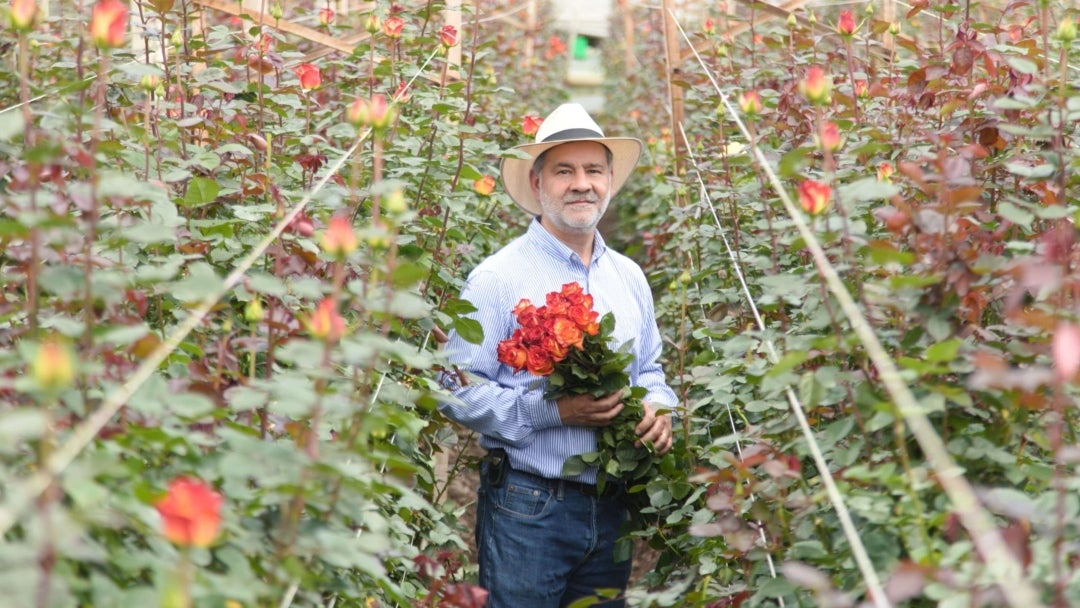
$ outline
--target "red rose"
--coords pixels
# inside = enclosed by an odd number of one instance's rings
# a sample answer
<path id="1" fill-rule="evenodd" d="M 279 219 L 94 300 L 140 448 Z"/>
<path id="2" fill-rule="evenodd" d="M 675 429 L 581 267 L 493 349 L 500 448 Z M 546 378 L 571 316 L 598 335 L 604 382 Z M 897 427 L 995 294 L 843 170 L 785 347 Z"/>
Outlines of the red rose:
<path id="1" fill-rule="evenodd" d="M 853 13 L 849 10 L 844 10 L 840 12 L 837 28 L 838 32 L 842 35 L 848 37 L 853 35 L 857 27 Z"/>

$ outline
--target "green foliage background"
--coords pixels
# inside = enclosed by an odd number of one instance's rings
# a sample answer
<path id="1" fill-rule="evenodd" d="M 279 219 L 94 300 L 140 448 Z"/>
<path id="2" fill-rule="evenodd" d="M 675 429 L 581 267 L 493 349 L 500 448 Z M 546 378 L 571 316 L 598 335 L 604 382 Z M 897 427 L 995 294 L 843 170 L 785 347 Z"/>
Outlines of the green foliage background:
<path id="1" fill-rule="evenodd" d="M 525 113 L 545 114 L 568 95 L 561 83 L 564 55 L 541 60 L 551 25 L 535 33 L 539 59 L 524 66 L 521 31 L 478 21 L 499 3 L 480 2 L 464 13 L 459 77 L 443 79 L 447 56 L 439 52 L 440 3 L 404 3 L 405 33 L 397 44 L 378 33 L 349 56 L 308 57 L 322 70 L 323 87 L 304 93 L 290 70 L 316 48 L 268 29 L 276 44 L 263 58 L 249 43 L 257 25 L 206 11 L 204 34 L 191 34 L 197 12 L 191 3 L 147 3 L 133 23 L 146 24 L 148 46 L 170 46 L 168 71 L 146 67 L 127 48 L 101 55 L 84 42 L 86 17 L 68 2 L 25 38 L 4 29 L 0 41 L 16 55 L 0 74 L 0 371 L 0 522 L 10 521 L 0 548 L 0 594 L 14 606 L 168 605 L 178 563 L 192 560 L 191 595 L 198 606 L 468 606 L 470 570 L 464 505 L 444 501 L 448 483 L 435 475 L 438 454 L 451 454 L 453 474 L 468 466 L 455 430 L 435 412 L 441 330 L 476 331 L 457 293 L 469 268 L 521 230 L 526 221 L 504 194 L 478 195 L 472 182 L 497 172 L 501 151 L 524 140 L 519 127 Z M 845 283 L 1046 604 L 1076 603 L 1075 386 L 1054 376 L 1055 358 L 1080 346 L 1054 340 L 1076 322 L 1077 44 L 1054 33 L 1077 12 L 1046 2 L 961 5 L 931 2 L 891 21 L 863 11 L 850 44 L 834 31 L 838 9 L 783 23 L 740 5 L 735 15 L 750 31 L 726 38 L 725 15 L 711 6 L 686 6 L 678 16 L 705 66 L 688 56 L 674 79 L 663 62 L 663 13 L 644 6 L 627 7 L 633 40 L 619 26 L 605 52 L 607 103 L 599 121 L 612 134 L 642 136 L 650 154 L 618 199 L 609 237 L 643 264 L 655 288 L 667 369 L 683 400 L 676 456 L 648 486 L 650 527 L 637 533 L 654 551 L 655 567 L 629 592 L 635 606 L 852 605 L 870 598 L 785 395 L 794 389 L 893 605 L 998 605 L 1004 601 L 977 555 L 950 502 L 812 261 L 748 146 L 754 143 L 790 190 L 807 177 L 833 185 L 832 208 L 811 224 Z M 98 412 L 297 203 L 306 208 L 168 356 L 45 491 L 26 493 Z M 153 503 L 180 473 L 212 483 L 226 499 L 224 530 L 216 545 L 184 555 L 161 536 Z M 342 119 L 349 102 L 413 82 L 381 149 Z M 78 355 L 75 382 L 52 390 L 30 372 L 41 342 L 58 336 Z M 339 297 L 349 331 L 331 347 L 308 336 L 300 321 L 329 293 Z M 341 264 L 319 250 L 320 233 L 333 213 L 349 213 L 364 245 Z M 816 110 L 796 90 L 802 72 L 816 63 L 834 78 L 832 103 Z M 747 140 L 720 99 L 757 89 L 765 102 Z M 846 139 L 838 153 L 823 156 L 813 136 L 821 120 L 835 121 Z M 363 31 L 366 15 L 354 13 L 325 31 L 342 36 Z M 680 126 L 670 122 L 669 84 L 682 92 L 685 114 Z M 315 6 L 289 2 L 283 18 L 314 21 Z M 406 210 L 372 212 L 397 189 L 405 195 Z M 738 277 L 742 274 L 767 329 L 759 330 Z M 890 184 L 875 178 L 882 161 L 897 167 Z M 901 30 L 893 51 L 884 44 L 892 22 Z M 139 86 L 147 73 L 161 77 L 161 89 Z M 769 341 L 781 352 L 777 365 L 766 356 Z M 703 31 L 704 17 L 717 21 L 719 34 Z M 868 97 L 855 95 L 855 80 L 866 80 Z"/>

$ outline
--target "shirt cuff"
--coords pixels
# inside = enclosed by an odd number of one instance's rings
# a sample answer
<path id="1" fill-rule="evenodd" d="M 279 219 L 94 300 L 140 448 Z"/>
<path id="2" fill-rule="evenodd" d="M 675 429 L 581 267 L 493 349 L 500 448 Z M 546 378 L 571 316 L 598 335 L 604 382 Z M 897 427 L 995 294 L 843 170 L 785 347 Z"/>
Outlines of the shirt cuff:
<path id="1" fill-rule="evenodd" d="M 529 400 L 527 406 L 527 410 L 531 415 L 533 428 L 538 430 L 562 426 L 562 421 L 558 411 L 558 407 L 555 401 L 544 399 L 542 391 L 533 391 L 526 394 L 525 398 Z"/>

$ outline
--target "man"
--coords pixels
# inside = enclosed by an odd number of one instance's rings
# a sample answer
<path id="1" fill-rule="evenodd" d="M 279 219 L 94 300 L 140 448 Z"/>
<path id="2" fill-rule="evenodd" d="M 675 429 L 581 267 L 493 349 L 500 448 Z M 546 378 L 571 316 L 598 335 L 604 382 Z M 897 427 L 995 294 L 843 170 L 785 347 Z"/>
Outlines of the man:
<path id="1" fill-rule="evenodd" d="M 570 395 L 555 402 L 543 399 L 545 384 L 527 371 L 517 372 L 497 360 L 496 347 L 518 327 L 512 311 L 522 298 L 543 303 L 546 294 L 576 281 L 592 296 L 598 314 L 615 313 L 614 337 L 619 344 L 632 341 L 635 359 L 630 371 L 631 384 L 647 388 L 645 415 L 635 429 L 641 442 L 651 442 L 657 453 L 664 454 L 672 447 L 672 417 L 657 410 L 672 410 L 677 400 L 658 363 L 662 343 L 655 321 L 651 291 L 642 270 L 630 259 L 608 248 L 596 227 L 611 200 L 635 167 L 643 145 L 638 139 L 606 137 L 580 104 L 562 104 L 544 120 L 534 142 L 515 147 L 529 158 L 504 158 L 500 172 L 507 192 L 520 207 L 535 217 L 527 232 L 481 263 L 470 275 L 462 296 L 479 309 L 472 315 L 484 327 L 483 343 L 474 346 L 452 332 L 446 350 L 451 363 L 468 374 L 466 381 L 446 375 L 443 382 L 457 400 L 440 406 L 445 415 L 481 433 L 480 444 L 490 452 L 481 468 L 476 531 L 481 586 L 489 590 L 489 608 L 557 608 L 580 598 L 626 590 L 631 567 L 630 560 L 615 561 L 613 549 L 628 513 L 618 484 L 605 484 L 604 493 L 597 492 L 595 467 L 571 478 L 562 474 L 567 458 L 596 450 L 595 429 L 609 424 L 623 407 L 620 392 L 600 398 Z M 624 606 L 622 598 L 599 605 L 611 607 Z"/>

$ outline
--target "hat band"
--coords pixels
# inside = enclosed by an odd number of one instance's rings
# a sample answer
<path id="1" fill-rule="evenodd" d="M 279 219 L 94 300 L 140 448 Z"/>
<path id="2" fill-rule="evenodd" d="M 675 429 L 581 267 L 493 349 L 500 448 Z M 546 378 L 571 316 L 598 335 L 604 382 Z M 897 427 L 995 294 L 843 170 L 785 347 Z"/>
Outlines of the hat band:
<path id="1" fill-rule="evenodd" d="M 585 139 L 604 138 L 604 134 L 590 129 L 582 128 L 573 128 L 555 132 L 547 137 L 539 143 L 576 139 Z"/>

